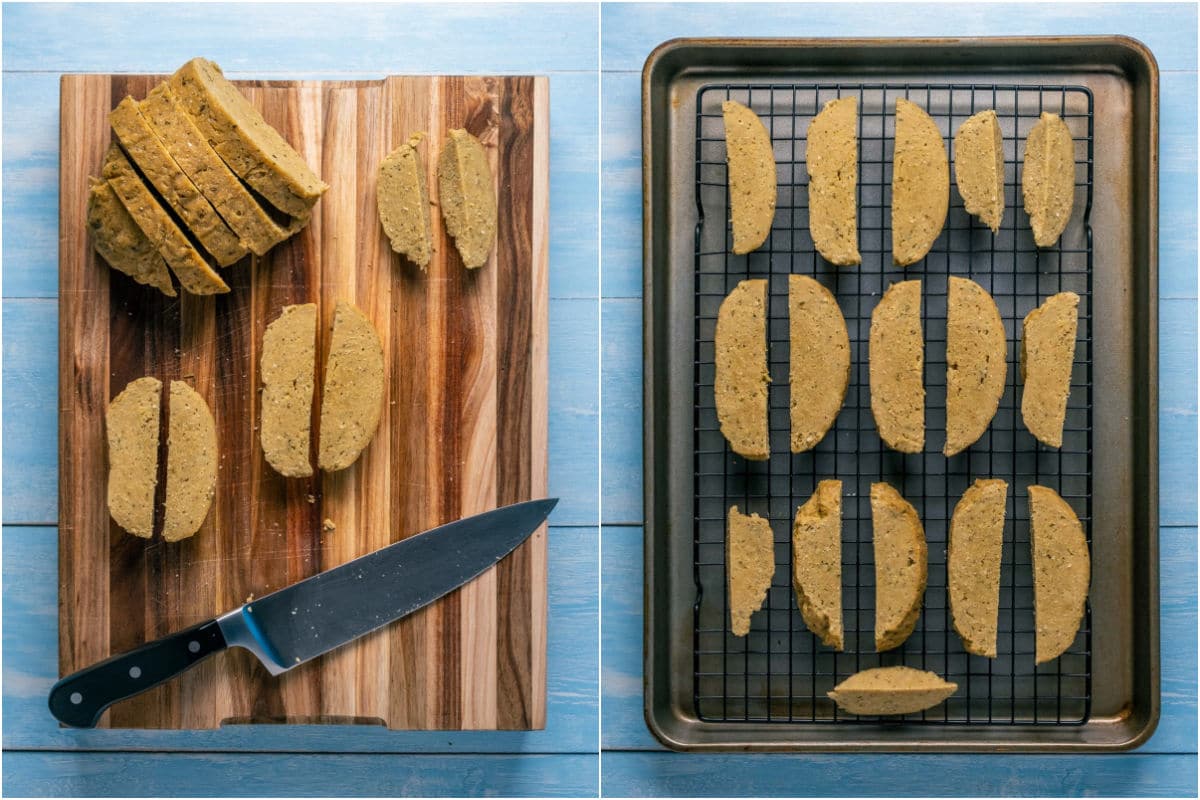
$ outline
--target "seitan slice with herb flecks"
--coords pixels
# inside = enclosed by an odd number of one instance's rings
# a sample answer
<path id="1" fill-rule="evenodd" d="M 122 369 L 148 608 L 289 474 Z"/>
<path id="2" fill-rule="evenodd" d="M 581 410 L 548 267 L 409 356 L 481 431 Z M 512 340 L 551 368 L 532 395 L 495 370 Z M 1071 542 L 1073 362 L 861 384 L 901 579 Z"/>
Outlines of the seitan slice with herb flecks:
<path id="1" fill-rule="evenodd" d="M 181 381 L 172 381 L 170 387 L 166 492 L 163 537 L 168 543 L 193 536 L 203 524 L 212 503 L 217 471 L 217 444 L 214 420 L 207 403 L 191 386 Z"/>
<path id="2" fill-rule="evenodd" d="M 322 470 L 335 471 L 349 467 L 370 442 L 379 424 L 384 398 L 384 360 L 379 335 L 369 319 L 356 307 L 344 300 L 336 304 L 327 364 L 325 369 L 319 427 L 319 465 Z"/>
<path id="3" fill-rule="evenodd" d="M 1068 128 L 1058 115 L 1044 111 L 1027 136 L 1022 179 L 1022 189 L 1025 209 L 1029 217 L 1036 245 L 1041 248 L 1051 247 L 1058 241 L 1072 214 L 1075 191 L 1075 147 Z"/>
<path id="4" fill-rule="evenodd" d="M 843 651 L 842 577 L 842 482 L 838 480 L 822 480 L 809 500 L 798 508 L 794 521 L 792 536 L 793 587 L 802 616 L 807 626 L 826 645 L 838 651 Z"/>
<path id="5" fill-rule="evenodd" d="M 729 509 L 726 545 L 726 563 L 728 578 L 728 597 L 731 631 L 735 636 L 745 636 L 749 633 L 752 614 L 761 608 L 771 584 L 775 569 L 773 535 L 769 521 L 756 514 L 743 515 L 736 505 Z"/>
<path id="6" fill-rule="evenodd" d="M 949 605 L 955 630 L 959 635 L 967 652 L 990 658 L 996 658 L 1001 563 L 1008 483 L 998 479 L 978 479 L 964 493 L 954 509 L 950 525 L 947 549 L 947 574 Z"/>
<path id="7" fill-rule="evenodd" d="M 996 413 L 1005 388 L 1007 376 L 1007 337 L 1001 316 L 992 297 L 978 284 L 968 279 L 951 276 L 949 280 L 946 345 L 946 439 L 943 450 L 944 455 L 953 456 L 975 443 L 987 429 Z"/>
<path id="8" fill-rule="evenodd" d="M 921 319 L 921 283 L 917 280 L 898 282 L 890 286 L 872 312 L 869 336 L 869 378 L 871 410 L 881 439 L 892 449 L 906 453 L 918 453 L 923 449 L 925 432 L 924 411 L 925 392 L 923 384 L 924 364 Z"/>
<path id="9" fill-rule="evenodd" d="M 753 110 L 735 101 L 727 100 L 722 105 L 727 154 L 729 209 L 733 235 L 732 253 L 747 254 L 757 249 L 764 243 L 771 231 L 777 202 L 777 174 L 771 138 L 762 122 Z"/>
<path id="10" fill-rule="evenodd" d="M 109 467 L 107 490 L 107 503 L 113 520 L 131 535 L 147 539 L 152 536 L 158 463 L 161 382 L 150 376 L 131 381 L 110 403 L 105 417 Z"/>
<path id="11" fill-rule="evenodd" d="M 957 684 L 945 681 L 937 674 L 904 666 L 892 666 L 868 669 L 855 673 L 837 685 L 826 695 L 834 700 L 842 711 L 857 715 L 900 715 L 920 712 L 938 705 L 957 691 Z"/>
<path id="12" fill-rule="evenodd" d="M 870 496 L 873 532 L 875 576 L 875 647 L 880 652 L 896 648 L 911 635 L 920 613 L 928 576 L 927 545 L 922 524 L 915 509 L 889 483 L 880 482 L 871 484 Z"/>
<path id="13" fill-rule="evenodd" d="M 964 201 L 964 210 L 988 226 L 994 234 L 998 232 L 1003 216 L 1005 202 L 1003 141 L 1000 126 L 994 110 L 989 109 L 971 116 L 959 128 L 954 137 L 954 175 L 957 188 Z"/>
<path id="14" fill-rule="evenodd" d="M 900 97 L 896 103 L 891 214 L 892 248 L 894 265 L 909 266 L 925 257 L 940 234 L 948 214 L 949 202 L 949 164 L 944 141 L 936 123 L 921 107 Z"/>
<path id="15" fill-rule="evenodd" d="M 1023 384 L 1021 403 L 1022 417 L 1026 428 L 1041 442 L 1052 447 L 1061 447 L 1073 367 L 1077 333 L 1079 296 L 1073 292 L 1062 292 L 1051 297 L 1025 317 L 1022 331 L 1020 367 Z"/>
<path id="16" fill-rule="evenodd" d="M 742 280 L 721 303 L 715 329 L 714 393 L 716 410 L 722 433 L 734 452 L 750 460 L 766 460 L 770 455 L 768 420 L 768 386 L 770 379 L 768 370 L 766 317 L 767 283 L 765 279 Z"/>
<path id="17" fill-rule="evenodd" d="M 392 250 L 405 256 L 424 270 L 429 264 L 432 252 L 431 216 L 425 166 L 417 146 L 425 137 L 424 132 L 417 132 L 385 158 L 380 166 L 377 184 L 377 204 L 381 224 L 389 238 Z"/>
<path id="18" fill-rule="evenodd" d="M 287 477 L 305 477 L 313 474 L 310 459 L 311 418 L 314 385 L 317 308 L 315 304 L 284 306 L 279 317 L 269 324 L 264 333 L 260 364 L 262 383 L 262 411 L 260 439 L 266 460 L 277 472 Z"/>
<path id="19" fill-rule="evenodd" d="M 1037 664 L 1045 663 L 1058 657 L 1068 650 L 1076 638 L 1085 610 L 1090 581 L 1091 564 L 1087 541 L 1083 528 L 1073 509 L 1058 493 L 1047 487 L 1032 485 L 1028 487 L 1034 594 L 1034 610 L 1036 631 L 1035 658 Z"/>
<path id="20" fill-rule="evenodd" d="M 798 453 L 812 449 L 823 439 L 836 420 L 843 404 L 850 377 L 850 347 L 846 323 L 836 299 L 824 286 L 808 276 L 789 275 L 790 394 L 791 452 Z"/>
<path id="21" fill-rule="evenodd" d="M 497 213 L 494 180 L 484 147 L 474 136 L 462 129 L 450 130 L 443 145 L 438 164 L 439 202 L 447 233 L 452 237 L 465 267 L 470 268 L 482 267 L 487 261 L 496 239 Z"/>
<path id="22" fill-rule="evenodd" d="M 808 130 L 805 159 L 808 173 L 809 225 L 815 248 L 830 263 L 841 266 L 852 266 L 862 263 L 857 244 L 857 185 L 858 179 L 857 98 L 852 96 L 829 101 L 813 119 Z"/>
<path id="23" fill-rule="evenodd" d="M 94 249 L 112 268 L 129 276 L 138 283 L 155 287 L 171 298 L 176 295 L 167 265 L 154 245 L 132 219 L 108 182 L 89 177 L 89 193 L 87 209 L 87 219 Z"/>

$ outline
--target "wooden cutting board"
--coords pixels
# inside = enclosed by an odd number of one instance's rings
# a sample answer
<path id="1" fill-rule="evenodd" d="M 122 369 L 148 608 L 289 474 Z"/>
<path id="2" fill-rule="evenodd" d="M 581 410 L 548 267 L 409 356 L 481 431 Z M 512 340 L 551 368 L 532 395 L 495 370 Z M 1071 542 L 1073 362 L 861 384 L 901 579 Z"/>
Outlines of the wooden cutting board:
<path id="1" fill-rule="evenodd" d="M 221 272 L 233 291 L 214 298 L 167 298 L 111 270 L 94 253 L 84 224 L 88 176 L 97 174 L 109 140 L 108 113 L 126 94 L 140 99 L 165 76 L 64 75 L 61 84 L 60 266 L 60 673 L 68 673 L 430 527 L 501 505 L 546 495 L 547 475 L 547 342 L 548 80 L 534 77 L 403 77 L 351 82 L 277 81 L 238 84 L 329 185 L 307 229 L 261 258 L 249 258 Z M 371 722 L 399 729 L 537 729 L 545 726 L 546 540 L 544 528 L 496 568 L 420 612 L 275 679 L 244 651 L 221 653 L 177 680 L 110 708 L 101 724 L 116 727 L 204 729 L 230 722 Z M 319 363 L 324 365 L 334 304 L 350 298 L 372 319 L 383 340 L 388 370 L 386 404 L 377 435 L 352 468 L 307 479 L 283 479 L 266 464 L 258 438 L 259 351 L 265 326 L 288 304 L 314 302 L 320 308 Z M 187 381 L 207 399 L 217 423 L 220 458 L 214 507 L 196 537 L 174 544 L 131 537 L 110 521 L 106 505 L 105 406 L 130 380 L 146 375 Z M 425 273 L 392 252 L 376 216 L 376 174 L 379 161 L 415 131 L 427 131 L 426 166 L 436 202 L 436 158 L 448 129 L 465 127 L 485 144 L 497 183 L 499 218 L 497 247 L 485 268 L 466 272 L 434 208 L 435 257 Z"/>

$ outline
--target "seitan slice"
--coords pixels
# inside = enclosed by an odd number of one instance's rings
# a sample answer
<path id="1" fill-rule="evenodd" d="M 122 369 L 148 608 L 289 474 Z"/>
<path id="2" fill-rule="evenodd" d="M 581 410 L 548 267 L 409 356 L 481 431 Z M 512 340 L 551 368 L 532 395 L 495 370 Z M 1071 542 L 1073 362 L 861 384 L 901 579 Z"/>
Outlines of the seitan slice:
<path id="1" fill-rule="evenodd" d="M 248 251 L 225 223 L 209 201 L 177 164 L 141 113 L 132 97 L 126 97 L 110 114 L 109 119 L 111 127 L 127 156 L 209 254 L 223 267 L 239 261 Z"/>
<path id="2" fill-rule="evenodd" d="M 439 201 L 446 228 L 467 268 L 479 268 L 486 263 L 496 238 L 497 212 L 494 179 L 483 145 L 463 128 L 450 131 L 441 151 L 438 165 Z"/>
<path id="3" fill-rule="evenodd" d="M 229 288 L 180 229 L 143 182 L 115 142 L 110 148 L 104 162 L 102 173 L 131 217 L 162 256 L 184 289 L 194 294 L 203 295 L 229 292 Z"/>
<path id="4" fill-rule="evenodd" d="M 106 415 L 106 427 L 109 467 L 107 494 L 108 507 L 113 520 L 130 534 L 143 538 L 152 537 L 158 462 L 161 382 L 150 376 L 131 381 L 110 403 Z"/>
<path id="5" fill-rule="evenodd" d="M 944 455 L 953 456 L 975 443 L 988 428 L 997 410 L 1006 385 L 1007 373 L 1007 339 L 1002 318 L 992 297 L 974 281 L 952 276 L 949 280 L 946 352 L 946 440 L 943 450 Z"/>
<path id="6" fill-rule="evenodd" d="M 285 306 L 280 316 L 268 325 L 264 334 L 261 357 L 262 395 L 262 411 L 260 439 L 266 459 L 275 470 L 286 477 L 305 477 L 313 474 L 310 458 L 311 415 L 314 385 L 317 308 L 315 304 Z"/>
<path id="7" fill-rule="evenodd" d="M 955 163 L 954 168 L 956 186 L 963 199 L 966 212 L 977 217 L 995 233 L 1000 229 L 1005 205 L 1004 163 L 1002 134 L 995 111 L 990 109 L 973 115 L 961 125 L 954 138 Z"/>
<path id="8" fill-rule="evenodd" d="M 912 633 L 920 613 L 928 575 L 927 548 L 923 527 L 915 509 L 889 483 L 872 483 L 870 497 L 873 523 L 876 604 L 875 625 L 875 647 L 880 652 L 892 649 L 902 644 Z"/>
<path id="9" fill-rule="evenodd" d="M 181 381 L 172 381 L 170 386 L 168 448 L 163 538 L 169 542 L 188 538 L 197 532 L 207 516 L 214 493 L 217 468 L 217 444 L 214 420 L 206 402 L 192 387 Z"/>
<path id="10" fill-rule="evenodd" d="M 827 261 L 840 266 L 852 266 L 862 263 L 857 244 L 857 185 L 858 179 L 857 98 L 852 96 L 827 102 L 811 123 L 807 134 L 806 161 L 809 178 L 809 227 L 816 249 Z"/>
<path id="11" fill-rule="evenodd" d="M 1037 247 L 1051 247 L 1057 242 L 1071 217 L 1075 192 L 1075 162 L 1074 143 L 1066 124 L 1055 114 L 1044 111 L 1027 136 L 1022 183 L 1025 210 L 1029 216 Z"/>
<path id="12" fill-rule="evenodd" d="M 894 284 L 888 288 L 872 313 L 869 341 L 869 375 L 871 408 L 880 437 L 891 448 L 904 453 L 920 453 L 924 445 L 924 406 L 925 392 L 923 384 L 924 365 L 921 320 L 921 284 L 917 279 Z"/>
<path id="13" fill-rule="evenodd" d="M 171 78 L 170 86 L 209 143 L 231 170 L 280 211 L 297 218 L 303 218 L 328 187 L 321 181 L 296 150 L 263 117 L 244 95 L 224 77 L 218 65 L 203 58 L 195 58 L 182 66 Z"/>
<path id="14" fill-rule="evenodd" d="M 357 308 L 349 302 L 339 301 L 336 306 L 324 379 L 320 417 L 318 462 L 321 469 L 335 471 L 349 467 L 370 442 L 379 424 L 384 398 L 384 367 L 383 352 L 379 336 L 371 321 Z"/>
<path id="15" fill-rule="evenodd" d="M 729 511 L 726 545 L 726 562 L 728 578 L 728 600 L 731 618 L 731 632 L 739 637 L 749 634 L 751 615 L 761 608 L 771 584 L 775 568 L 773 535 L 769 522 L 756 514 L 742 515 L 735 504 Z"/>
<path id="16" fill-rule="evenodd" d="M 790 391 L 791 451 L 797 453 L 812 449 L 822 440 L 834 423 L 842 407 L 850 377 L 850 347 L 846 323 L 835 298 L 824 286 L 808 276 L 789 275 Z"/>
<path id="17" fill-rule="evenodd" d="M 809 500 L 796 511 L 792 536 L 793 586 L 801 613 L 807 626 L 826 645 L 838 651 L 843 651 L 842 584 L 841 580 L 842 482 L 838 480 L 822 480 Z"/>
<path id="18" fill-rule="evenodd" d="M 716 411 L 722 432 L 733 451 L 750 460 L 766 460 L 770 454 L 768 422 L 768 383 L 766 313 L 767 283 L 765 279 L 742 280 L 721 303 L 715 330 L 715 359 L 714 390 Z"/>
<path id="19" fill-rule="evenodd" d="M 1036 636 L 1036 663 L 1041 664 L 1056 659 L 1073 644 L 1084 615 L 1091 570 L 1087 541 L 1081 523 L 1072 508 L 1054 490 L 1033 484 L 1028 489 L 1031 524 L 1030 532 L 1032 555 Z"/>
<path id="20" fill-rule="evenodd" d="M 380 221 L 394 251 L 405 256 L 423 269 L 427 268 L 432 254 L 431 220 L 426 171 L 417 146 L 426 135 L 419 131 L 388 155 L 380 165 L 377 186 L 377 202 Z"/>
<path id="21" fill-rule="evenodd" d="M 747 254 L 759 248 L 770 234 L 775 212 L 777 193 L 777 174 L 771 139 L 760 119 L 751 109 L 734 101 L 725 101 L 722 105 L 727 154 L 729 196 L 734 254 Z"/>
<path id="22" fill-rule="evenodd" d="M 910 265 L 925 257 L 942 230 L 949 208 L 949 165 L 944 141 L 936 123 L 922 108 L 904 99 L 897 99 L 893 167 L 891 218 L 893 261 L 898 266 Z"/>
<path id="23" fill-rule="evenodd" d="M 154 245 L 136 224 L 107 181 L 90 178 L 87 212 L 87 220 L 95 250 L 112 268 L 129 276 L 138 283 L 153 286 L 168 296 L 176 296 L 167 265 Z"/>
<path id="24" fill-rule="evenodd" d="M 843 711 L 858 715 L 899 715 L 920 712 L 937 705 L 953 694 L 958 688 L 957 684 L 945 681 L 934 673 L 903 666 L 893 666 L 863 670 L 848 677 L 827 694 Z"/>
<path id="25" fill-rule="evenodd" d="M 954 509 L 950 525 L 947 558 L 949 604 L 954 626 L 967 652 L 990 658 L 996 658 L 1001 561 L 1008 483 L 998 479 L 979 479 L 966 490 Z"/>
<path id="26" fill-rule="evenodd" d="M 1063 292 L 1052 296 L 1026 316 L 1023 327 L 1020 358 L 1021 375 L 1023 380 L 1022 415 L 1025 426 L 1038 440 L 1051 447 L 1061 447 L 1074 358 L 1078 320 L 1079 296 L 1072 292 Z"/>
<path id="27" fill-rule="evenodd" d="M 295 223 L 289 228 L 280 227 L 215 152 L 180 103 L 168 84 L 163 83 L 151 91 L 138 108 L 180 168 L 212 204 L 225 222 L 250 252 L 260 256 L 290 236 L 298 227 Z M 307 223 L 307 215 L 299 222 Z"/>

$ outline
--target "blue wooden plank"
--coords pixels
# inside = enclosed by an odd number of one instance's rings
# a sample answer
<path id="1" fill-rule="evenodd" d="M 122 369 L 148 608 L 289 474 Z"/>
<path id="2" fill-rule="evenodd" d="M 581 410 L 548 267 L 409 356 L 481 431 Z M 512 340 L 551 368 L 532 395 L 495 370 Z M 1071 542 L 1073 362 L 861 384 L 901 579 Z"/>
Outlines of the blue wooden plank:
<path id="1" fill-rule="evenodd" d="M 570 797 L 597 796 L 598 755 L 472 755 L 300 755 L 216 754 L 4 753 L 3 789 L 6 796 L 193 796 L 396 796 L 491 796 Z"/>
<path id="2" fill-rule="evenodd" d="M 599 296 L 599 131 L 598 120 L 599 76 L 593 72 L 580 74 L 551 74 L 550 109 L 550 297 L 555 298 L 594 298 Z"/>
<path id="3" fill-rule="evenodd" d="M 1195 300 L 1169 299 L 1160 302 L 1159 422 L 1160 426 L 1160 522 L 1165 525 L 1195 525 L 1197 520 L 1197 304 Z"/>
<path id="4" fill-rule="evenodd" d="M 994 796 L 1074 796 L 1196 796 L 1197 755 L 1014 756 L 920 755 L 877 756 L 837 754 L 784 758 L 772 755 L 740 756 L 703 756 L 673 753 L 603 753 L 602 791 L 605 796 L 626 797 L 802 796 L 817 797 Z"/>
<path id="5" fill-rule="evenodd" d="M 605 298 L 642 297 L 642 217 L 641 74 L 604 72 L 602 76 L 602 164 L 603 170 L 602 231 L 605 266 L 602 277 L 602 293 Z"/>
<path id="6" fill-rule="evenodd" d="M 5 4 L 3 20 L 4 69 L 59 72 L 171 70 L 198 53 L 215 60 L 231 73 L 271 71 L 333 75 L 367 71 L 377 73 L 508 73 L 594 70 L 597 62 L 598 10 L 595 4 L 415 4 L 402 9 L 387 5 L 339 3 L 319 4 L 82 4 Z"/>
<path id="7" fill-rule="evenodd" d="M 641 300 L 602 300 L 602 407 L 601 420 L 603 445 L 601 471 L 603 504 L 603 524 L 641 523 L 643 519 L 642 484 L 642 349 Z"/>
<path id="8" fill-rule="evenodd" d="M 575 524 L 594 525 L 599 522 L 600 504 L 596 489 L 600 452 L 599 378 L 598 374 L 599 320 L 599 301 L 594 299 L 551 300 L 549 338 L 549 491 L 561 499 L 553 517 L 556 524 Z"/>
<path id="9" fill-rule="evenodd" d="M 949 15 L 940 3 L 808 3 L 802 4 L 770 3 L 738 4 L 736 10 L 724 3 L 668 3 L 640 4 L 606 3 L 602 12 L 602 65 L 605 70 L 640 70 L 651 50 L 667 39 L 689 36 L 732 37 L 960 36 L 1125 34 L 1140 39 L 1152 49 L 1162 70 L 1196 70 L 1197 13 L 1194 4 L 1106 4 L 1102 15 L 1092 7 L 1070 3 L 1021 4 L 981 3 L 959 5 Z"/>
<path id="10" fill-rule="evenodd" d="M 594 528 L 551 528 L 549 543 L 548 688 L 546 730 L 530 732 L 393 732 L 374 726 L 233 726 L 211 731 L 87 730 L 61 729 L 48 713 L 45 698 L 57 675 L 57 541 L 55 528 L 7 526 L 3 530 L 3 584 L 6 590 L 3 611 L 3 739 L 5 748 L 67 750 L 350 752 L 460 752 L 593 753 L 598 747 L 598 531 Z"/>
<path id="11" fill-rule="evenodd" d="M 1197 238 L 1196 219 L 1197 197 L 1197 74 L 1192 73 L 1164 73 L 1161 78 L 1160 117 L 1160 173 L 1159 256 L 1160 296 L 1164 298 L 1195 298 L 1197 294 Z"/>

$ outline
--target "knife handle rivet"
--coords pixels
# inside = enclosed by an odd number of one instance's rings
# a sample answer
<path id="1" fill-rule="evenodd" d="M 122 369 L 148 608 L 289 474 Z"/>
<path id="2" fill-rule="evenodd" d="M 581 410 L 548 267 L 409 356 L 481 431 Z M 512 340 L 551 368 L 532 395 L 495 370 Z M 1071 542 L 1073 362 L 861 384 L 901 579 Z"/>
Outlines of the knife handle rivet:
<path id="1" fill-rule="evenodd" d="M 82 695 L 78 692 L 73 692 L 69 698 L 70 702 L 74 705 L 79 705 L 83 699 Z"/>
<path id="2" fill-rule="evenodd" d="M 197 653 L 200 649 L 200 645 L 198 641 L 193 640 L 189 642 L 188 647 L 189 652 L 193 653 Z"/>
<path id="3" fill-rule="evenodd" d="M 139 666 L 134 666 L 129 669 L 129 674 L 131 678 L 136 679 L 140 678 L 141 674 L 141 670 Z"/>

